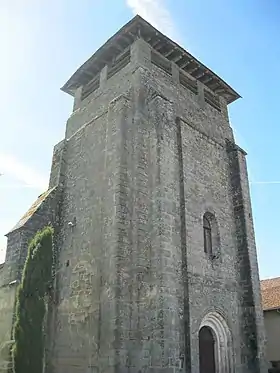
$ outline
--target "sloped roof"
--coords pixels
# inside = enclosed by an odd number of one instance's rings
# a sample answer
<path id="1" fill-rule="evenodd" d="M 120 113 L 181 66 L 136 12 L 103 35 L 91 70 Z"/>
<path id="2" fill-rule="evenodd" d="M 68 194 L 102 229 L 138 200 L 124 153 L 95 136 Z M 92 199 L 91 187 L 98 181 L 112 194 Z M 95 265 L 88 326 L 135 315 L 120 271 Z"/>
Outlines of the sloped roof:
<path id="1" fill-rule="evenodd" d="M 56 187 L 53 188 L 48 190 L 41 194 L 37 199 L 31 206 L 28 210 L 22 217 L 18 222 L 11 230 L 8 234 L 24 226 L 27 222 L 34 214 L 38 209 L 40 206 L 46 199 Z"/>
<path id="2" fill-rule="evenodd" d="M 168 59 L 176 63 L 182 69 L 204 84 L 212 91 L 220 96 L 224 97 L 228 104 L 238 99 L 241 96 L 235 91 L 224 81 L 217 75 L 180 46 L 164 35 L 141 17 L 137 15 L 124 26 L 88 59 L 72 76 L 61 89 L 65 92 L 73 96 L 78 87 L 85 85 L 95 77 L 105 65 L 110 63 L 113 59 L 131 45 L 135 39 L 141 37 L 148 43 L 158 52 Z"/>
<path id="3" fill-rule="evenodd" d="M 264 280 L 261 281 L 261 288 L 262 302 L 263 310 L 265 311 L 267 310 L 280 309 L 280 277 Z"/>

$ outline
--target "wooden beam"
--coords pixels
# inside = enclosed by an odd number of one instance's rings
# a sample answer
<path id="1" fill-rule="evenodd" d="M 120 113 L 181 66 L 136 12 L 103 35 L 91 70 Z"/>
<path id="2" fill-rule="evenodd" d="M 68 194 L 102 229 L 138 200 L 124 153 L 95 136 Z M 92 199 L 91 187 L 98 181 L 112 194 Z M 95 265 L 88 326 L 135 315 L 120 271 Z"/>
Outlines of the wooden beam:
<path id="1" fill-rule="evenodd" d="M 197 80 L 201 81 L 201 80 L 205 75 L 205 73 L 203 72 L 198 75 L 196 77 Z"/>
<path id="2" fill-rule="evenodd" d="M 191 74 L 198 69 L 199 69 L 199 67 L 196 62 L 192 62 L 188 67 L 187 65 L 187 69 L 184 69 L 190 74 Z"/>
<path id="3" fill-rule="evenodd" d="M 165 53 L 163 53 L 163 56 L 166 58 L 168 58 L 172 53 L 176 51 L 176 49 L 172 48 L 172 49 L 168 51 Z"/>
<path id="4" fill-rule="evenodd" d="M 177 62 L 178 65 L 181 69 L 182 67 L 183 66 L 187 63 L 188 63 L 188 60 L 186 60 L 186 56 L 182 55 L 183 58 Z"/>
<path id="5" fill-rule="evenodd" d="M 105 67 L 104 66 L 104 62 L 103 59 L 101 60 L 97 60 L 97 62 L 93 65 L 92 65 L 95 71 L 95 74 L 99 72 L 101 68 Z"/>
<path id="6" fill-rule="evenodd" d="M 148 43 L 150 43 L 152 39 L 151 35 L 150 37 L 148 37 L 145 39 L 144 40 Z"/>
<path id="7" fill-rule="evenodd" d="M 235 95 L 231 94 L 224 94 L 222 97 L 226 100 L 227 104 L 228 104 L 236 100 L 236 99 Z"/>
<path id="8" fill-rule="evenodd" d="M 225 92 L 225 89 L 222 87 L 215 89 L 215 93 L 219 95 L 220 93 Z"/>
<path id="9" fill-rule="evenodd" d="M 113 46 L 112 44 L 112 48 L 113 48 L 119 52 L 122 52 L 123 50 L 123 49 L 118 43 L 114 42 Z"/>
<path id="10" fill-rule="evenodd" d="M 212 81 L 210 80 L 213 80 L 213 77 L 208 75 L 206 72 L 202 78 L 197 78 L 204 84 L 206 84 Z"/>
<path id="11" fill-rule="evenodd" d="M 79 85 L 87 85 L 85 84 L 89 83 L 89 81 L 93 79 L 93 76 L 89 75 L 87 75 L 88 77 L 86 80 L 85 76 L 85 74 L 84 77 L 80 77 L 79 80 Z"/>
<path id="12" fill-rule="evenodd" d="M 111 60 L 105 59 L 107 60 L 103 59 L 101 60 L 102 64 L 107 65 L 111 63 Z"/>
<path id="13" fill-rule="evenodd" d="M 131 40 L 131 38 L 127 35 L 122 35 L 121 38 L 124 42 L 126 46 L 126 47 L 131 44 L 133 40 Z"/>
<path id="14" fill-rule="evenodd" d="M 187 62 L 183 64 L 179 67 L 182 69 L 186 69 L 184 68 L 188 66 L 188 65 L 192 63 L 193 59 L 188 59 L 190 60 L 186 61 Z"/>
<path id="15" fill-rule="evenodd" d="M 197 70 L 193 72 L 193 77 L 194 75 L 195 79 L 199 79 L 203 77 L 205 75 L 205 71 L 200 69 L 199 67 Z"/>
<path id="16" fill-rule="evenodd" d="M 154 48 L 155 50 L 155 48 L 158 44 L 162 42 L 161 39 L 159 39 L 155 40 L 155 41 L 152 45 L 151 43 L 152 48 Z"/>
<path id="17" fill-rule="evenodd" d="M 97 74 L 95 73 L 89 69 L 86 70 L 85 71 L 84 69 L 83 74 L 91 78 L 91 79 Z"/>
<path id="18" fill-rule="evenodd" d="M 90 77 L 91 75 L 91 79 L 95 78 L 100 72 L 102 68 L 98 69 L 99 70 L 95 69 L 91 70 L 90 69 L 88 70 L 89 74 Z"/>
<path id="19" fill-rule="evenodd" d="M 181 54 L 176 56 L 174 57 L 176 58 L 172 58 L 171 61 L 173 61 L 175 63 L 179 62 L 184 56 Z"/>
<path id="20" fill-rule="evenodd" d="M 106 50 L 106 54 L 103 56 L 106 58 L 102 58 L 106 61 L 107 59 L 110 63 L 111 61 L 116 54 L 116 50 L 119 55 L 119 50 L 115 48 L 111 48 L 111 49 Z"/>
<path id="21" fill-rule="evenodd" d="M 213 79 L 213 82 L 212 83 L 207 85 L 207 87 L 213 91 L 220 86 L 220 83 Z"/>
<path id="22" fill-rule="evenodd" d="M 130 31 L 129 30 L 128 35 L 130 35 L 131 36 L 134 41 L 136 38 L 135 34 L 134 34 Z"/>
<path id="23" fill-rule="evenodd" d="M 152 45 L 153 42 L 157 42 L 159 39 L 158 40 L 159 33 L 157 32 L 155 33 L 150 33 L 146 34 L 146 38 L 145 40 Z"/>
<path id="24" fill-rule="evenodd" d="M 160 51 L 162 50 L 160 49 L 162 49 L 167 45 L 163 42 L 165 41 L 161 41 L 158 45 L 157 43 L 157 46 L 153 48 L 156 50 L 156 51 L 162 54 Z"/>

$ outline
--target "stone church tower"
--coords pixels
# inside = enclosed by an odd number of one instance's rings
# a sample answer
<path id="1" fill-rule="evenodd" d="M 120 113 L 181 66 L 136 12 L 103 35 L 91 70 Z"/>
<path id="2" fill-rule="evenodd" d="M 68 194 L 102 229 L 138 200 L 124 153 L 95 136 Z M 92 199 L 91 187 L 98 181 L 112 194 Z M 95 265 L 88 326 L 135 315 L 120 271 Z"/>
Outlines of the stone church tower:
<path id="1" fill-rule="evenodd" d="M 181 47 L 162 34 L 137 15 L 110 39 L 74 73 L 61 90 L 74 97 L 74 107 L 66 127 L 65 139 L 55 146 L 49 187 L 8 235 L 6 262 L 1 270 L 1 308 L 0 325 L 1 343 L 11 339 L 15 285 L 20 279 L 28 241 L 39 228 L 51 223 L 55 229 L 55 249 L 57 261 L 53 300 L 48 303 L 46 355 L 46 373 L 262 373 L 266 372 L 263 320 L 260 298 L 259 278 L 245 157 L 246 153 L 236 145 L 229 122 L 227 106 L 240 97 L 230 86 Z"/>

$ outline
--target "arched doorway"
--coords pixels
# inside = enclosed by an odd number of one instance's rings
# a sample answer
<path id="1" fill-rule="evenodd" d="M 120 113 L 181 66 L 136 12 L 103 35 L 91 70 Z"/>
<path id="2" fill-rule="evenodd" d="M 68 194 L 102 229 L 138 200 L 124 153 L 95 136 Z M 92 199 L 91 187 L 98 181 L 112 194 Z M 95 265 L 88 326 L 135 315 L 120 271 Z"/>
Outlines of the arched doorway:
<path id="1" fill-rule="evenodd" d="M 199 334 L 199 355 L 200 369 L 200 373 L 216 373 L 215 362 L 215 339 L 213 333 L 213 332 L 210 327 L 206 326 L 204 326 L 200 329 Z"/>
<path id="2" fill-rule="evenodd" d="M 223 316 L 217 312 L 209 312 L 203 319 L 199 331 L 199 351 L 200 373 L 234 373 L 233 354 L 233 342 L 230 330 Z"/>

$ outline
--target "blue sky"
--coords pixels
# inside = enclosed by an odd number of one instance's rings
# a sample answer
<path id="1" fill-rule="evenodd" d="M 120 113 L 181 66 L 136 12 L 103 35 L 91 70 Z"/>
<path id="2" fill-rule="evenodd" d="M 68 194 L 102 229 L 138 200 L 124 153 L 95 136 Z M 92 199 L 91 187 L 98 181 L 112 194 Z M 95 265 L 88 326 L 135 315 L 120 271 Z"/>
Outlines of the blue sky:
<path id="1" fill-rule="evenodd" d="M 238 144 L 248 152 L 248 164 L 261 278 L 279 276 L 280 249 L 278 239 L 280 200 L 279 140 L 280 136 L 279 116 L 280 4 L 278 0 L 130 0 L 0 0 L 0 43 L 1 47 L 0 74 L 1 129 L 0 148 L 0 181 L 0 259 L 4 259 L 6 241 L 4 234 L 8 232 L 36 198 L 47 186 L 53 146 L 64 137 L 65 123 L 72 110 L 72 98 L 58 90 L 70 76 L 91 54 L 136 13 L 140 14 L 163 32 L 178 42 L 223 78 L 244 97 L 230 106 L 230 116 Z"/>

